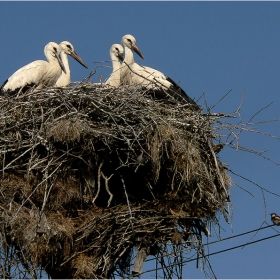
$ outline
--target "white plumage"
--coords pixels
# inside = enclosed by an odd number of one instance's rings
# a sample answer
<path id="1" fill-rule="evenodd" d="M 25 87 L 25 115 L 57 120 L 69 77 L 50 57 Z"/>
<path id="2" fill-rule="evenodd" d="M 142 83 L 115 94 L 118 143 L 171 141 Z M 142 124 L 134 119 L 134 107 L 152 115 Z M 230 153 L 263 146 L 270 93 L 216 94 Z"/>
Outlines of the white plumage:
<path id="1" fill-rule="evenodd" d="M 13 75 L 9 77 L 1 87 L 1 90 L 5 92 L 22 92 L 26 91 L 29 87 L 33 86 L 37 89 L 41 89 L 44 87 L 53 86 L 61 75 L 62 71 L 66 72 L 66 71 L 60 56 L 60 48 L 58 44 L 53 42 L 49 42 L 44 49 L 44 53 L 48 61 L 41 60 L 37 60 L 31 63 L 30 63 L 16 71 Z"/>
<path id="2" fill-rule="evenodd" d="M 120 84 L 121 61 L 125 60 L 124 59 L 123 52 L 124 52 L 123 47 L 119 44 L 113 44 L 110 49 L 110 56 L 112 61 L 112 65 L 113 69 L 111 74 L 105 82 L 105 86 L 106 85 L 114 87 L 118 87 Z"/>
<path id="3" fill-rule="evenodd" d="M 86 68 L 88 68 L 84 61 L 82 59 L 76 52 L 74 49 L 74 47 L 71 43 L 67 41 L 64 41 L 59 44 L 61 51 L 61 58 L 66 70 L 66 73 L 62 72 L 61 76 L 59 78 L 56 83 L 56 86 L 63 87 L 63 86 L 67 86 L 69 85 L 71 81 L 70 70 L 68 59 L 68 55 L 69 55 L 77 61 L 83 66 Z"/>
<path id="4" fill-rule="evenodd" d="M 122 44 L 125 50 L 125 58 L 123 62 L 123 66 L 121 68 L 121 84 L 133 84 L 142 85 L 148 89 L 152 89 L 157 91 L 161 91 L 163 98 L 167 94 L 172 96 L 178 100 L 183 100 L 193 105 L 197 104 L 184 92 L 182 88 L 169 77 L 157 70 L 149 67 L 139 65 L 134 61 L 134 57 L 133 52 L 134 51 L 143 59 L 145 58 L 136 44 L 136 39 L 131 35 L 126 35 L 122 37 Z"/>

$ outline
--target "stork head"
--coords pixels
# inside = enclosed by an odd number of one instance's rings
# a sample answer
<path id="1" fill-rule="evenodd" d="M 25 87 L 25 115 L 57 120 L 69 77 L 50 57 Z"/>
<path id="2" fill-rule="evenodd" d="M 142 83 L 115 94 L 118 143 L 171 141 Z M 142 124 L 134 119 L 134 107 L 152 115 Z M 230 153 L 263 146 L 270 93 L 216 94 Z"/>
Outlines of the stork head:
<path id="1" fill-rule="evenodd" d="M 60 53 L 61 52 L 60 48 L 58 44 L 54 42 L 50 42 L 45 46 L 44 51 L 45 55 L 49 61 L 55 59 L 57 59 L 60 66 L 63 72 L 66 73 L 66 70 L 61 58 Z"/>
<path id="2" fill-rule="evenodd" d="M 113 61 L 116 58 L 120 60 L 121 61 L 125 60 L 124 59 L 124 54 L 123 56 L 124 51 L 123 47 L 119 44 L 113 44 L 110 49 L 110 56 Z"/>
<path id="3" fill-rule="evenodd" d="M 136 44 L 136 39 L 131 35 L 128 34 L 122 37 L 122 41 L 121 41 L 123 46 L 126 47 L 127 47 L 133 51 L 135 51 L 143 60 L 144 58 L 144 57 L 141 52 L 137 45 Z"/>
<path id="4" fill-rule="evenodd" d="M 88 68 L 88 67 L 82 59 L 76 52 L 74 49 L 74 47 L 71 43 L 67 41 L 64 41 L 60 43 L 59 46 L 61 50 L 61 52 L 65 52 L 64 53 L 69 55 L 77 61 L 83 66 L 86 68 Z"/>

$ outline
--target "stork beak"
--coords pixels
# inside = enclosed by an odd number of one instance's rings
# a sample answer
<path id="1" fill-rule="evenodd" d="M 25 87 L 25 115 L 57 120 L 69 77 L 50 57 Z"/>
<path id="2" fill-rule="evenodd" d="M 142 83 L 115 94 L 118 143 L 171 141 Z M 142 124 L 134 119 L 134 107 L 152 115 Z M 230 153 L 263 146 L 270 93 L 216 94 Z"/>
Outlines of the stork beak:
<path id="1" fill-rule="evenodd" d="M 124 59 L 124 55 L 121 53 L 120 52 L 117 56 L 122 62 Z"/>
<path id="2" fill-rule="evenodd" d="M 133 51 L 135 51 L 143 60 L 144 58 L 144 57 L 141 52 L 139 48 L 138 48 L 136 44 L 135 45 L 131 45 L 133 46 L 131 47 Z"/>
<path id="3" fill-rule="evenodd" d="M 58 55 L 57 52 L 55 55 L 63 72 L 66 74 L 66 70 L 61 58 L 61 51 Z"/>
<path id="4" fill-rule="evenodd" d="M 70 53 L 70 56 L 80 63 L 80 64 L 86 68 L 88 68 L 88 67 L 79 55 L 74 51 Z"/>

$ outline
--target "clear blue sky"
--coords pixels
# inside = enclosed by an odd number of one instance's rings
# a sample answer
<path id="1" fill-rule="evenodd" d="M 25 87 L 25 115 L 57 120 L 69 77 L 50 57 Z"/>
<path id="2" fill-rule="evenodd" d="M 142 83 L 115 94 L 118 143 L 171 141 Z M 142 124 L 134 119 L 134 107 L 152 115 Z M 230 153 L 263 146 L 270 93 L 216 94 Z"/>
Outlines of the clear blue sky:
<path id="1" fill-rule="evenodd" d="M 141 64 L 161 70 L 181 85 L 188 95 L 197 100 L 204 93 L 208 106 L 214 105 L 222 96 L 232 89 L 231 93 L 213 109 L 213 112 L 230 113 L 237 109 L 245 92 L 245 97 L 241 112 L 243 122 L 247 122 L 253 114 L 271 102 L 271 106 L 257 115 L 255 121 L 280 119 L 280 2 L 0 2 L 1 15 L 0 20 L 0 82 L 5 80 L 19 68 L 37 59 L 44 59 L 43 48 L 50 40 L 59 43 L 64 40 L 69 40 L 89 67 L 89 71 L 70 58 L 72 81 L 79 81 L 88 75 L 90 70 L 95 66 L 94 62 L 109 60 L 109 48 L 114 43 L 120 43 L 121 37 L 127 33 L 136 36 L 138 46 L 145 57 Z M 218 278 L 280 278 L 279 261 L 280 237 L 210 257 L 213 270 Z M 265 192 L 266 212 L 261 191 L 255 186 L 237 177 L 233 177 L 234 181 L 254 194 L 254 198 L 238 187 L 233 186 L 231 196 L 233 206 L 231 226 L 221 221 L 224 231 L 220 232 L 223 238 L 257 228 L 265 220 L 270 223 L 270 212 L 280 213 L 280 198 Z M 226 147 L 220 154 L 221 160 L 229 164 L 229 168 L 273 192 L 280 194 L 279 184 L 280 167 L 255 155 Z M 242 132 L 239 138 L 239 145 L 265 152 L 267 157 L 280 163 L 279 140 L 258 134 Z M 208 247 L 210 253 L 247 242 L 253 235 L 241 238 Z M 183 278 L 205 278 L 203 272 L 195 267 L 195 262 L 185 265 Z M 254 125 L 258 130 L 280 137 L 279 122 Z M 97 82 L 100 74 L 105 78 L 110 72 L 110 68 L 98 69 L 93 81 Z M 253 240 L 275 234 L 275 230 L 271 228 L 263 233 L 258 233 Z M 151 263 L 146 263 L 144 269 L 151 269 Z M 203 98 L 197 102 L 203 106 Z M 152 279 L 154 274 L 144 275 Z M 215 236 L 208 241 L 215 240 Z"/>

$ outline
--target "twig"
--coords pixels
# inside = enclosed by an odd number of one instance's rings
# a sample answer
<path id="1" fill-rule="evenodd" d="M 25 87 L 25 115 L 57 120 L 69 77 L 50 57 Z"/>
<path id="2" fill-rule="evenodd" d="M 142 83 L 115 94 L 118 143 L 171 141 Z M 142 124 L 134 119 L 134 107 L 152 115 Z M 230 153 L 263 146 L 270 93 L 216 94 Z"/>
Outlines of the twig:
<path id="1" fill-rule="evenodd" d="M 107 207 L 109 207 L 111 202 L 113 198 L 113 194 L 111 193 L 109 189 L 108 182 L 114 174 L 112 174 L 109 178 L 104 175 L 102 171 L 101 174 L 103 178 L 105 181 L 105 186 L 106 190 L 110 197 L 107 204 Z"/>

